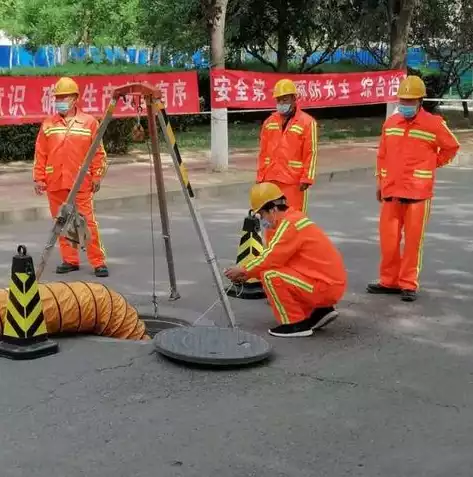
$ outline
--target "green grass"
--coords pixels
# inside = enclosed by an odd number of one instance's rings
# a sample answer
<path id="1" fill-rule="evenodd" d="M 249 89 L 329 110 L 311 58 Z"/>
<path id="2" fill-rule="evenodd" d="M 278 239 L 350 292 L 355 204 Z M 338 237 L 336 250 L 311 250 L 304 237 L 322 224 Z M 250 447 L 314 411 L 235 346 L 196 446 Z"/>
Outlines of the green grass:
<path id="1" fill-rule="evenodd" d="M 107 65 L 109 64 L 79 63 L 70 63 L 63 65 L 49 68 L 37 67 L 15 67 L 11 69 L 6 68 L 0 69 L 0 76 L 63 76 L 67 75 L 74 76 L 99 75 L 137 74 L 144 73 L 154 73 L 161 72 L 182 71 L 179 69 L 168 67 L 152 66 L 129 64 Z"/>
<path id="2" fill-rule="evenodd" d="M 359 118 L 357 119 L 336 119 L 319 121 L 319 141 L 323 142 L 335 140 L 344 140 L 354 138 L 363 138 L 377 136 L 380 134 L 382 123 L 382 118 Z M 253 123 L 229 123 L 229 148 L 234 149 L 239 148 L 246 149 L 257 148 L 259 144 L 259 139 L 261 123 L 257 122 Z M 210 149 L 211 136 L 210 125 L 196 125 L 185 131 L 175 131 L 177 142 L 180 149 L 184 151 L 206 150 Z M 134 148 L 140 150 L 147 151 L 147 144 L 136 144 Z"/>
<path id="3" fill-rule="evenodd" d="M 183 71 L 185 68 L 174 68 L 170 66 L 144 65 L 140 65 L 124 63 L 117 64 L 99 63 L 71 62 L 66 64 L 48 68 L 42 67 L 28 67 L 0 68 L 0 76 L 60 76 L 67 75 L 74 76 L 97 75 L 131 74 L 179 71 Z M 336 64 L 326 63 L 318 66 L 310 73 L 345 73 L 372 70 L 381 68 L 376 66 L 365 66 L 349 62 L 341 62 Z M 274 72 L 269 66 L 256 62 L 250 62 L 234 67 L 251 71 Z M 295 65 L 291 65 L 290 69 L 293 74 L 299 72 Z M 208 70 L 198 70 L 201 75 L 208 74 Z M 233 68 L 230 64 L 228 68 Z"/>
<path id="4" fill-rule="evenodd" d="M 386 68 L 380 65 L 365 65 L 359 64 L 349 61 L 344 61 L 337 63 L 324 63 L 316 66 L 313 70 L 307 73 L 345 73 L 354 72 L 373 71 Z M 269 66 L 270 65 L 263 64 L 257 61 L 248 61 L 244 63 L 227 64 L 228 69 L 236 69 L 248 71 L 265 72 L 269 72 L 274 73 L 274 69 Z M 289 63 L 289 73 L 300 73 L 299 69 L 300 65 L 299 63 Z"/>
<path id="5" fill-rule="evenodd" d="M 369 138 L 376 138 L 380 135 L 384 117 L 370 117 L 368 118 L 326 119 L 318 121 L 320 142 Z M 256 122 L 252 123 L 229 123 L 229 148 L 233 149 L 240 148 L 244 149 L 257 148 L 259 144 L 259 139 L 261 123 Z M 176 137 L 179 148 L 184 151 L 206 150 L 210 149 L 211 134 L 209 125 L 196 125 L 185 131 L 176 131 Z M 448 111 L 444 114 L 451 129 L 460 129 L 468 127 L 460 111 Z M 135 149 L 145 150 L 147 145 L 137 144 Z"/>

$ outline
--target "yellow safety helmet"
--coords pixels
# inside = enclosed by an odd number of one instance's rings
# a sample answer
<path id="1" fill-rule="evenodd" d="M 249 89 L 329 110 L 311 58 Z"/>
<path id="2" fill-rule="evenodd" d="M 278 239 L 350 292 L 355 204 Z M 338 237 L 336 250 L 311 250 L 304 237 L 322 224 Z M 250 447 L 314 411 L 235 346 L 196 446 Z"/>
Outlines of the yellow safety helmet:
<path id="1" fill-rule="evenodd" d="M 61 77 L 57 82 L 54 88 L 54 95 L 56 96 L 76 94 L 79 95 L 80 93 L 78 84 L 70 77 Z"/>
<path id="2" fill-rule="evenodd" d="M 289 79 L 282 79 L 277 82 L 274 88 L 273 93 L 273 98 L 276 98 L 287 95 L 297 95 L 297 89 L 295 83 Z"/>
<path id="3" fill-rule="evenodd" d="M 426 87 L 424 81 L 420 77 L 411 75 L 413 76 L 407 76 L 401 83 L 398 92 L 398 99 L 420 99 L 426 97 Z"/>
<path id="4" fill-rule="evenodd" d="M 250 192 L 250 205 L 253 212 L 256 213 L 260 211 L 262 207 L 268 203 L 275 200 L 280 199 L 284 195 L 281 190 L 278 186 L 272 183 L 266 182 L 262 182 L 264 183 L 255 184 L 252 188 Z"/>

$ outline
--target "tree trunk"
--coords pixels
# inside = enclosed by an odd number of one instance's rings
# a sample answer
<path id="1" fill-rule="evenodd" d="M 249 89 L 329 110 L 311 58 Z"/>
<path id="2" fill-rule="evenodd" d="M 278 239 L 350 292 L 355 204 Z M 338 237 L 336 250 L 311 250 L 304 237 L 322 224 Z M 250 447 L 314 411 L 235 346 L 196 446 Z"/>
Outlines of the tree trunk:
<path id="1" fill-rule="evenodd" d="M 405 69 L 407 66 L 407 52 L 409 32 L 414 10 L 418 3 L 418 0 L 390 0 L 389 2 L 390 36 L 390 67 L 393 69 Z"/>
<path id="2" fill-rule="evenodd" d="M 228 0 L 214 0 L 214 18 L 210 20 L 210 32 L 211 44 L 212 66 L 215 68 L 225 68 L 225 40 L 224 42 L 226 12 Z"/>
<path id="3" fill-rule="evenodd" d="M 463 115 L 464 119 L 468 120 L 468 123 L 470 120 L 469 111 L 468 102 L 466 101 L 462 101 Z"/>
<path id="4" fill-rule="evenodd" d="M 9 53 L 9 68 L 12 69 L 13 65 L 14 45 L 15 46 L 14 40 L 11 40 L 11 43 Z"/>
<path id="5" fill-rule="evenodd" d="M 210 29 L 211 49 L 211 68 L 225 68 L 225 22 L 228 0 L 211 0 L 207 4 L 209 8 L 208 13 L 208 24 Z M 227 109 L 223 108 L 212 108 L 211 123 L 211 163 L 215 171 L 224 171 L 228 169 L 228 116 Z"/>
<path id="6" fill-rule="evenodd" d="M 279 2 L 278 13 L 278 30 L 277 61 L 277 72 L 287 72 L 289 66 L 288 61 L 288 57 L 289 41 L 290 35 L 286 24 L 287 20 L 287 0 L 282 0 Z"/>
<path id="7" fill-rule="evenodd" d="M 69 51 L 68 46 L 63 44 L 63 45 L 60 46 L 60 63 L 61 65 L 65 65 L 68 61 L 68 53 Z"/>

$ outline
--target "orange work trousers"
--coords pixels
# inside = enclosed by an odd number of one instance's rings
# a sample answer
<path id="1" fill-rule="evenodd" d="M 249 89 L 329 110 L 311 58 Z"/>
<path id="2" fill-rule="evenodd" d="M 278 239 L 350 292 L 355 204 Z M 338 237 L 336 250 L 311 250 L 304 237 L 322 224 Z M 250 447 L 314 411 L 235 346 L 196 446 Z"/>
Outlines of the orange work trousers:
<path id="1" fill-rule="evenodd" d="M 418 279 L 422 266 L 423 242 L 427 224 L 430 216 L 431 200 L 425 200 L 409 203 L 402 203 L 394 198 L 392 201 L 383 201 L 381 206 L 380 225 L 380 245 L 381 251 L 380 274 L 380 283 L 385 286 L 411 290 L 417 290 L 419 286 Z M 401 254 L 401 240 L 404 231 L 404 246 Z"/>
<path id="2" fill-rule="evenodd" d="M 292 269 L 288 267 L 283 267 L 279 269 L 266 271 L 262 275 L 262 283 L 273 312 L 279 322 L 283 324 L 296 323 L 308 318 L 314 309 L 333 306 L 341 300 L 345 291 L 346 285 L 335 285 L 331 286 L 323 282 L 311 280 Z"/>
<path id="3" fill-rule="evenodd" d="M 92 201 L 92 193 L 78 192 L 76 199 L 76 205 L 77 211 L 85 217 L 90 234 L 90 240 L 87 249 L 87 255 L 90 265 L 94 268 L 104 265 L 106 256 L 105 251 L 101 243 L 98 228 L 98 224 L 95 219 Z M 63 237 L 59 238 L 60 251 L 63 261 L 73 265 L 79 265 L 79 250 L 74 248 L 70 242 Z M 53 217 L 57 217 L 60 207 L 67 199 L 69 192 L 68 190 L 59 190 L 57 191 L 48 191 L 47 194 L 51 213 Z"/>
<path id="4" fill-rule="evenodd" d="M 308 188 L 304 191 L 300 191 L 300 184 L 286 184 L 275 181 L 270 181 L 279 187 L 285 196 L 287 201 L 287 205 L 297 210 L 307 213 L 308 197 Z M 268 245 L 274 234 L 276 230 L 274 229 L 265 229 L 264 236 L 266 245 Z"/>

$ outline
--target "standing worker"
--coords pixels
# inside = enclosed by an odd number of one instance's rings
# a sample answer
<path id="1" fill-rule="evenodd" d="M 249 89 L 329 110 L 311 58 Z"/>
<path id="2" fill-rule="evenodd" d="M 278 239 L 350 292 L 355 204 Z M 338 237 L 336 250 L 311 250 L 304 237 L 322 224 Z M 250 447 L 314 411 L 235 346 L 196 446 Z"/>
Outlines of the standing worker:
<path id="1" fill-rule="evenodd" d="M 238 283 L 253 278 L 261 280 L 273 311 L 280 325 L 269 330 L 270 335 L 281 337 L 298 337 L 311 336 L 317 330 L 337 318 L 338 313 L 333 306 L 339 302 L 345 292 L 347 275 L 341 254 L 322 230 L 318 227 L 302 212 L 289 207 L 281 189 L 273 183 L 261 183 L 253 186 L 250 195 L 250 203 L 253 212 L 259 214 L 263 223 L 274 230 L 273 238 L 262 254 L 243 266 L 235 266 L 225 271 L 226 278 Z"/>
<path id="2" fill-rule="evenodd" d="M 419 286 L 418 279 L 422 264 L 422 251 L 424 236 L 429 218 L 435 180 L 436 169 L 447 165 L 455 156 L 460 146 L 458 141 L 441 116 L 433 115 L 422 109 L 422 100 L 426 95 L 426 88 L 422 79 L 416 76 L 409 76 L 400 83 L 398 95 L 399 101 L 398 112 L 387 119 L 383 126 L 377 161 L 377 200 L 381 202 L 380 225 L 379 223 L 381 256 L 380 271 L 380 282 L 367 285 L 367 292 L 375 294 L 401 294 L 402 301 L 416 301 Z M 404 248 L 401 256 L 401 236 L 404 231 Z"/>
<path id="3" fill-rule="evenodd" d="M 46 118 L 41 126 L 36 142 L 34 169 L 34 186 L 36 194 L 41 195 L 46 191 L 52 216 L 56 217 L 62 204 L 66 202 L 69 193 L 72 188 L 81 166 L 98 130 L 98 122 L 93 116 L 83 113 L 77 105 L 80 92 L 77 84 L 72 78 L 62 77 L 56 84 L 54 90 L 56 114 Z M 93 160 L 76 198 L 77 211 L 85 217 L 90 234 L 90 240 L 87 246 L 88 259 L 97 277 L 108 277 L 109 273 L 105 260 L 105 252 L 100 240 L 98 228 L 93 209 L 93 195 L 100 190 L 100 183 L 106 169 L 106 154 L 102 143 Z M 63 274 L 79 269 L 79 252 L 63 237 L 59 237 L 59 243 L 63 263 L 57 267 L 56 273 Z"/>
<path id="4" fill-rule="evenodd" d="M 270 182 L 278 186 L 282 191 L 287 200 L 289 206 L 297 210 L 307 213 L 308 189 L 315 182 L 317 154 L 317 123 L 311 116 L 300 109 L 297 104 L 297 91 L 295 83 L 288 79 L 282 79 L 276 83 L 273 94 L 277 104 L 277 112 L 273 113 L 263 124 L 260 136 L 260 150 L 257 169 L 257 183 Z M 272 232 L 267 232 L 266 240 L 268 244 Z"/>

